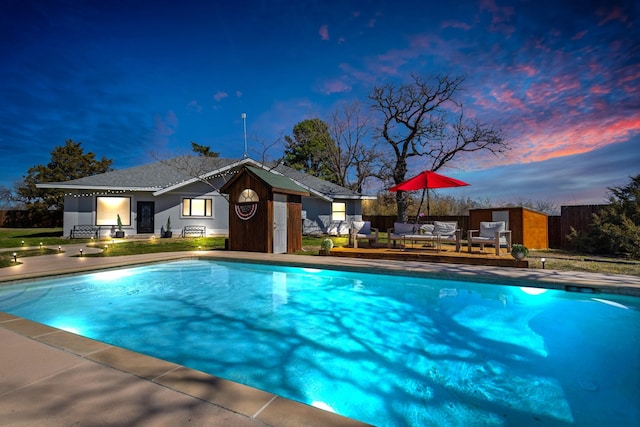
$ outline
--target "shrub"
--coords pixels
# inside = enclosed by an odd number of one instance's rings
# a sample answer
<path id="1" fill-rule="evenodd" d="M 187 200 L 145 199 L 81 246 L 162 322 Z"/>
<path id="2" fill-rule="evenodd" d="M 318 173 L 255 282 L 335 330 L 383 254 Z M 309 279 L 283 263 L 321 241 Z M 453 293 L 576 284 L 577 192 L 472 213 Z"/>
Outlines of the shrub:
<path id="1" fill-rule="evenodd" d="M 640 175 L 636 175 L 627 186 L 611 188 L 610 204 L 602 208 L 598 213 L 593 215 L 592 222 L 585 232 L 579 233 L 573 228 L 571 234 L 567 236 L 573 248 L 577 251 L 594 254 L 604 254 L 630 257 L 636 259 L 640 258 Z"/>

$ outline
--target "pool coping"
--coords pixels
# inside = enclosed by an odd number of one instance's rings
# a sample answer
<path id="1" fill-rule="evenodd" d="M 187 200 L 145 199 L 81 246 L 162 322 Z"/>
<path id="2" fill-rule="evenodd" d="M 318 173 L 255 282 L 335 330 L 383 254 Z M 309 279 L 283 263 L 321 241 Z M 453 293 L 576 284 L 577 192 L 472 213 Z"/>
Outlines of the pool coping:
<path id="1" fill-rule="evenodd" d="M 538 270 L 453 264 L 441 264 L 410 261 L 387 261 L 291 255 L 218 251 L 208 252 L 192 251 L 128 256 L 73 259 L 67 255 L 63 261 L 58 254 L 39 258 L 51 257 L 47 268 L 38 268 L 38 262 L 28 261 L 32 268 L 26 268 L 6 274 L 0 271 L 0 286 L 46 277 L 74 274 L 119 267 L 188 259 L 204 259 L 334 269 L 365 272 L 442 278 L 518 286 L 542 287 L 568 291 L 618 294 L 640 296 L 640 277 L 589 273 L 582 273 L 547 270 Z M 38 344 L 59 350 L 88 362 L 108 367 L 156 385 L 230 411 L 260 425 L 286 426 L 309 425 L 363 426 L 367 424 L 269 393 L 175 364 L 77 335 L 5 313 L 0 312 L 0 328 L 19 335 Z"/>

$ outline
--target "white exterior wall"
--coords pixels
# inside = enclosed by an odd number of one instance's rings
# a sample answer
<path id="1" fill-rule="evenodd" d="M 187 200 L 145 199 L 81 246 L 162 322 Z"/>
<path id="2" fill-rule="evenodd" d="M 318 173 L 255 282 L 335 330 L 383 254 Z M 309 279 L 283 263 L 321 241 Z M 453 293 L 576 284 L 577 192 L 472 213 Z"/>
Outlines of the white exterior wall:
<path id="1" fill-rule="evenodd" d="M 152 192 L 145 192 L 117 193 L 112 195 L 120 197 L 131 197 L 131 225 L 122 227 L 126 235 L 137 235 L 137 203 L 141 201 L 154 203 L 155 214 L 154 219 L 154 235 L 161 236 L 161 228 L 166 227 L 167 218 L 171 217 L 171 227 L 174 237 L 180 235 L 185 225 L 204 225 L 208 236 L 221 235 L 228 235 L 229 225 L 229 206 L 225 197 L 206 184 L 198 182 L 175 191 L 154 196 Z M 336 199 L 335 202 L 346 202 L 346 221 L 331 221 L 331 202 L 317 197 L 302 197 L 303 219 L 303 234 L 307 235 L 320 234 L 337 234 L 346 235 L 352 222 L 362 220 L 362 206 L 360 200 L 344 199 Z M 92 194 L 84 196 L 90 191 L 78 191 L 78 196 L 65 196 L 65 210 L 63 218 L 63 228 L 64 236 L 69 236 L 74 225 L 96 225 L 96 195 Z M 209 218 L 199 217 L 186 217 L 182 215 L 182 200 L 184 198 L 211 198 L 213 202 L 213 217 Z M 116 227 L 101 226 L 101 237 L 110 237 Z M 218 188 L 222 183 L 216 183 Z"/>
<path id="2" fill-rule="evenodd" d="M 229 208 L 227 200 L 209 187 L 205 187 L 210 191 L 205 193 L 197 191 L 163 194 L 159 196 L 155 196 L 150 192 L 118 193 L 117 197 L 131 197 L 131 224 L 123 226 L 124 235 L 137 235 L 137 202 L 154 202 L 154 230 L 153 235 L 160 236 L 161 228 L 166 226 L 167 218 L 171 216 L 171 228 L 175 236 L 180 236 L 184 225 L 204 225 L 208 236 L 217 235 L 227 235 L 229 226 L 228 215 Z M 84 196 L 65 196 L 65 211 L 63 217 L 63 235 L 69 237 L 74 225 L 96 225 L 96 194 Z M 194 198 L 212 198 L 213 217 L 183 217 L 182 212 L 182 201 L 183 197 Z M 101 226 L 100 237 L 110 237 L 111 233 L 115 231 L 115 227 Z"/>

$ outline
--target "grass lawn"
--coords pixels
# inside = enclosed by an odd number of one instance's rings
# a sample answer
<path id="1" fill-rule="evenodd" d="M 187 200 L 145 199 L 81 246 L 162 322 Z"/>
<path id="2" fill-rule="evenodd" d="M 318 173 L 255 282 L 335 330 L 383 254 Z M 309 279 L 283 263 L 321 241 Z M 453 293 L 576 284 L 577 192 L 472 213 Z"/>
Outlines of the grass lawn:
<path id="1" fill-rule="evenodd" d="M 62 237 L 62 228 L 0 228 L 0 248 L 4 248 L 39 247 L 40 243 L 44 245 L 54 245 L 69 244 L 69 239 Z M 78 240 L 79 243 L 90 240 Z"/>
<path id="2" fill-rule="evenodd" d="M 107 238 L 93 243 L 90 239 L 78 239 L 70 240 L 62 236 L 62 229 L 58 228 L 48 229 L 16 229 L 0 228 L 0 249 L 12 248 L 18 254 L 18 258 L 41 255 L 48 253 L 55 253 L 55 250 L 39 249 L 40 243 L 44 246 L 55 246 L 73 243 L 85 243 L 89 245 L 94 245 L 107 249 L 102 253 L 85 256 L 118 256 L 135 254 L 180 251 L 224 249 L 224 237 L 156 239 L 142 240 L 131 239 L 121 240 L 114 244 Z M 626 261 L 617 259 L 576 254 L 556 250 L 531 251 L 528 259 L 530 268 L 542 268 L 541 258 L 546 258 L 545 268 L 556 270 L 591 272 L 640 276 L 640 261 Z M 325 237 L 317 237 L 303 236 L 303 250 L 297 254 L 312 255 L 317 255 L 320 246 Z M 12 251 L 0 251 L 0 268 L 8 266 L 13 264 Z M 347 242 L 347 237 L 331 237 L 335 246 L 345 246 Z"/>
<path id="3" fill-rule="evenodd" d="M 57 253 L 57 250 L 45 248 L 39 248 L 35 249 L 18 249 L 14 251 L 6 251 L 0 252 L 0 268 L 7 267 L 17 264 L 14 260 L 13 254 L 15 253 L 17 257 L 17 263 L 20 264 L 20 259 L 26 257 L 45 255 Z"/>
<path id="4" fill-rule="evenodd" d="M 88 254 L 84 256 L 100 257 L 109 256 L 117 256 L 137 254 L 166 252 L 181 251 L 203 250 L 224 249 L 224 237 L 207 237 L 203 238 L 181 238 L 138 240 L 117 240 L 117 244 L 109 240 L 102 240 L 88 245 L 103 248 L 103 253 L 97 254 Z"/>

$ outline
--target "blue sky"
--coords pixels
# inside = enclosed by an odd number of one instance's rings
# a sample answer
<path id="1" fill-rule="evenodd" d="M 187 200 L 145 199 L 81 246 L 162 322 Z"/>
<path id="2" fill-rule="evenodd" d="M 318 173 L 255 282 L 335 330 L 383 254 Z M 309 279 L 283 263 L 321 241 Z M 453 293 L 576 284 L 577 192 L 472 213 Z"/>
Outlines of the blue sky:
<path id="1" fill-rule="evenodd" d="M 450 190 L 452 195 L 497 200 L 546 200 L 561 204 L 603 203 L 609 186 L 624 185 L 640 171 L 640 7 L 637 1 L 491 0 L 449 2 L 415 1 L 201 1 L 173 2 L 159 1 L 5 0 L 0 7 L 0 156 L 0 186 L 11 187 L 34 165 L 48 163 L 52 149 L 70 139 L 82 142 L 85 150 L 114 160 L 117 169 L 154 161 L 157 154 L 190 152 L 190 141 L 209 146 L 224 157 L 241 157 L 244 151 L 242 112 L 246 114 L 250 156 L 260 159 L 262 147 L 292 133 L 293 125 L 311 116 L 326 119 L 343 103 L 357 100 L 364 105 L 373 86 L 393 82 L 406 82 L 411 74 L 466 74 L 463 97 L 466 113 L 502 129 L 511 149 L 506 158 L 476 155 L 460 159 L 441 172 L 471 183 L 469 188 Z M 271 148 L 270 157 L 279 156 L 282 148 Z M 419 163 L 410 174 L 420 172 Z"/>

